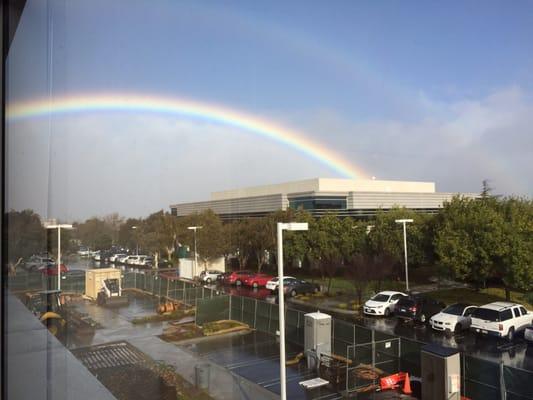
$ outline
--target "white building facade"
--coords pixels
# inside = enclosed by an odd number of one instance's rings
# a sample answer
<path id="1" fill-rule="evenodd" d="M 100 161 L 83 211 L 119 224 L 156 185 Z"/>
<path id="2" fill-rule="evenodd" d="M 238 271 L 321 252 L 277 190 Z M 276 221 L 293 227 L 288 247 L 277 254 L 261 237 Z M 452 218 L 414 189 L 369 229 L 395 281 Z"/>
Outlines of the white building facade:
<path id="1" fill-rule="evenodd" d="M 448 193 L 436 192 L 434 182 L 425 182 L 315 178 L 306 180 L 216 192 L 212 193 L 211 200 L 170 205 L 171 213 L 179 217 L 210 209 L 225 220 L 231 220 L 250 217 L 260 217 L 278 210 L 303 209 L 318 217 L 328 212 L 335 212 L 338 216 L 369 217 L 375 215 L 378 210 L 386 210 L 396 207 L 403 207 L 426 213 L 435 213 L 443 206 L 444 202 L 449 201 L 456 195 L 476 198 L 479 194 L 469 193 Z"/>

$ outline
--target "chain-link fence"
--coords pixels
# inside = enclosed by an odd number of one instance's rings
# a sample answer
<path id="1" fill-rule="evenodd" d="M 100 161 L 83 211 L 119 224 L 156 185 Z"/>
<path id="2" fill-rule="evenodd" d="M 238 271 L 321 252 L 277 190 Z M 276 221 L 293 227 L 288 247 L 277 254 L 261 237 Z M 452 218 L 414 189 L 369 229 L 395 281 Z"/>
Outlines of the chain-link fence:
<path id="1" fill-rule="evenodd" d="M 180 301 L 189 305 L 195 305 L 198 299 L 212 298 L 222 294 L 220 291 L 196 285 L 195 283 L 173 278 L 168 278 L 160 275 L 155 272 L 124 272 L 122 279 L 122 285 L 123 289 L 136 289 L 158 297 L 165 297 L 172 300 Z"/>
<path id="2" fill-rule="evenodd" d="M 158 297 L 166 297 L 170 299 L 180 301 L 189 305 L 195 305 L 197 299 L 211 298 L 221 294 L 219 291 L 194 284 L 194 283 L 172 278 L 161 276 L 155 271 L 145 271 L 141 272 L 123 272 L 122 277 L 122 289 L 136 289 Z M 58 288 L 57 280 L 57 276 L 48 276 L 40 272 L 17 272 L 16 275 L 9 276 L 8 281 L 8 288 L 14 292 L 18 292 L 44 290 L 54 290 Z M 77 273 L 66 273 L 61 275 L 61 290 L 65 292 L 85 294 L 85 273 Z"/>
<path id="3" fill-rule="evenodd" d="M 410 339 L 387 334 L 369 328 L 345 321 L 332 319 L 332 353 L 347 358 L 346 377 L 346 392 L 353 392 L 363 387 L 378 382 L 356 376 L 355 370 L 360 364 L 370 365 L 390 374 L 403 370 L 415 376 L 421 376 L 421 350 L 425 343 Z M 533 372 L 462 354 L 461 359 L 461 376 L 462 380 L 461 394 L 471 399 L 522 400 L 533 398 Z M 213 299 L 205 299 L 197 302 L 197 321 L 204 322 L 226 319 L 232 319 L 247 323 L 251 327 L 266 333 L 275 334 L 278 329 L 278 305 L 246 297 L 232 296 L 221 296 Z M 287 307 L 286 312 L 286 340 L 303 347 L 304 343 L 304 312 Z"/>
<path id="4" fill-rule="evenodd" d="M 19 272 L 14 275 L 8 277 L 8 288 L 13 292 L 18 292 L 42 290 L 55 290 L 58 286 L 58 277 L 51 275 L 49 276 L 38 271 L 32 272 Z M 81 294 L 85 292 L 85 274 L 71 273 L 67 273 L 61 275 L 61 290 L 65 292 L 75 293 L 79 293 Z"/>

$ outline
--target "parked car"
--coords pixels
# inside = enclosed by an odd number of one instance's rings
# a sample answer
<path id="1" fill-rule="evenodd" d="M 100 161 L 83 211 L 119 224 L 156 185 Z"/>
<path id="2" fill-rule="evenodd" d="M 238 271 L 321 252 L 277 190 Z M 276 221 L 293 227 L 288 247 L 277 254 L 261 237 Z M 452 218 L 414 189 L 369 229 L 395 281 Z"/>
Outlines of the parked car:
<path id="1" fill-rule="evenodd" d="M 438 313 L 445 308 L 445 304 L 429 297 L 422 295 L 413 295 L 400 298 L 396 305 L 394 312 L 400 319 L 417 321 L 423 323 L 427 323 L 431 317 Z"/>
<path id="2" fill-rule="evenodd" d="M 240 286 L 246 277 L 252 274 L 253 274 L 253 272 L 248 270 L 241 270 L 239 271 L 234 271 L 229 275 L 226 278 L 224 283 Z"/>
<path id="3" fill-rule="evenodd" d="M 224 284 L 228 276 L 231 275 L 231 272 L 226 272 L 219 274 L 217 277 L 217 282 Z"/>
<path id="4" fill-rule="evenodd" d="M 258 273 L 257 274 L 253 274 L 249 275 L 244 279 L 243 284 L 243 285 L 255 288 L 262 287 L 264 287 L 267 283 L 269 281 L 274 277 L 266 274 Z"/>
<path id="5" fill-rule="evenodd" d="M 218 279 L 218 276 L 222 274 L 222 272 L 221 271 L 213 270 L 205 270 L 207 271 L 202 271 L 200 274 L 200 280 L 205 283 L 210 284 Z"/>
<path id="6" fill-rule="evenodd" d="M 524 338 L 528 343 L 529 344 L 533 344 L 533 323 L 525 327 L 524 332 Z"/>
<path id="7" fill-rule="evenodd" d="M 120 257 L 117 257 L 115 262 L 121 264 L 127 264 L 127 260 L 129 259 L 130 255 L 125 254 Z"/>
<path id="8" fill-rule="evenodd" d="M 89 248 L 85 246 L 80 246 L 77 252 L 77 253 L 79 256 L 84 257 L 88 257 L 90 254 L 90 250 Z"/>
<path id="9" fill-rule="evenodd" d="M 278 290 L 279 282 L 279 277 L 274 277 L 266 283 L 265 287 L 271 291 L 273 293 L 277 291 Z M 291 279 L 296 279 L 296 278 L 289 276 L 284 276 L 284 282 Z"/>
<path id="10" fill-rule="evenodd" d="M 143 261 L 142 264 L 144 266 L 152 267 L 154 262 L 154 258 L 151 256 L 146 256 Z"/>
<path id="11" fill-rule="evenodd" d="M 471 323 L 471 314 L 478 308 L 475 306 L 462 303 L 459 303 L 448 306 L 439 313 L 430 318 L 430 324 L 432 328 L 436 330 L 457 333 L 470 327 Z"/>
<path id="12" fill-rule="evenodd" d="M 524 330 L 533 320 L 533 313 L 528 311 L 520 304 L 508 302 L 494 302 L 482 306 L 476 309 L 472 315 L 471 330 L 478 334 L 499 337 L 505 337 L 508 341 L 512 341 L 516 332 Z"/>
<path id="13" fill-rule="evenodd" d="M 284 288 L 284 293 L 290 295 L 288 296 L 293 297 L 299 294 L 316 293 L 320 291 L 320 285 L 303 280 L 295 279 L 283 279 Z"/>
<path id="14" fill-rule="evenodd" d="M 58 269 L 57 264 L 48 264 L 39 268 L 39 270 L 43 275 L 48 276 L 57 276 L 58 274 Z M 63 274 L 69 272 L 68 268 L 65 264 L 61 264 L 60 266 L 60 270 L 61 274 Z"/>
<path id="15" fill-rule="evenodd" d="M 383 315 L 387 317 L 394 312 L 396 305 L 400 299 L 407 296 L 404 292 L 390 291 L 384 291 L 376 294 L 372 298 L 365 302 L 363 309 L 364 314 L 371 315 Z"/>
<path id="16" fill-rule="evenodd" d="M 117 253 L 119 254 L 114 254 L 109 257 L 109 261 L 113 263 L 118 263 L 120 258 L 126 257 L 128 255 L 124 253 Z"/>
<path id="17" fill-rule="evenodd" d="M 41 267 L 54 263 L 54 259 L 48 256 L 32 255 L 25 263 L 25 268 L 29 271 L 33 271 Z"/>

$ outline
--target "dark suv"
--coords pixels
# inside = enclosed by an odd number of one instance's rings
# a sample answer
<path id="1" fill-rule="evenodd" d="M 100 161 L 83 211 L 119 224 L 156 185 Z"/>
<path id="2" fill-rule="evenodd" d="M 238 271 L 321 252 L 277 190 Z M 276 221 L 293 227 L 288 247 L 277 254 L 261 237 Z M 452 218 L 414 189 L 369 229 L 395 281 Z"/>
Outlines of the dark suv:
<path id="1" fill-rule="evenodd" d="M 445 308 L 445 304 L 428 297 L 421 295 L 413 295 L 411 296 L 401 298 L 396 305 L 395 310 L 395 315 L 402 319 L 418 321 L 422 323 L 427 323 L 432 316 L 438 313 Z"/>

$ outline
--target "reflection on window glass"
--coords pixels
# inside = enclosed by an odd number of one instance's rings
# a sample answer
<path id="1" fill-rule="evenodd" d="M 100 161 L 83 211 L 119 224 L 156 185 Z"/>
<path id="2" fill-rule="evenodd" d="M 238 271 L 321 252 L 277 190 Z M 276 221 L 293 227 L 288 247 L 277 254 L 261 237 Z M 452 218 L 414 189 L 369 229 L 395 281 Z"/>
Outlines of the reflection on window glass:
<path id="1" fill-rule="evenodd" d="M 452 371 L 465 383 L 458 394 L 474 399 L 511 390 L 518 399 L 531 396 L 531 379 L 514 382 L 512 368 L 533 377 L 532 356 L 522 345 L 528 310 L 532 309 L 533 216 L 531 146 L 533 21 L 532 4 L 495 5 L 351 2 L 258 2 L 13 0 L 9 2 L 10 20 L 5 61 L 5 195 L 3 251 L 6 399 L 118 399 L 333 399 L 386 389 L 377 383 L 387 375 L 406 372 L 417 382 L 428 382 L 421 367 L 421 347 L 430 342 L 476 356 L 463 370 Z M 436 325 L 431 311 L 461 316 L 466 306 L 493 304 L 473 311 L 473 323 L 457 336 L 441 334 L 454 327 Z M 492 382 L 470 384 L 466 374 L 489 362 L 507 373 Z M 475 334 L 508 338 L 509 346 L 475 340 Z M 395 310 L 416 314 L 417 324 L 404 324 Z M 362 307 L 369 300 L 393 303 L 373 310 Z M 413 383 L 412 396 L 419 396 L 419 385 Z M 411 392 L 403 383 L 398 392 Z"/>

